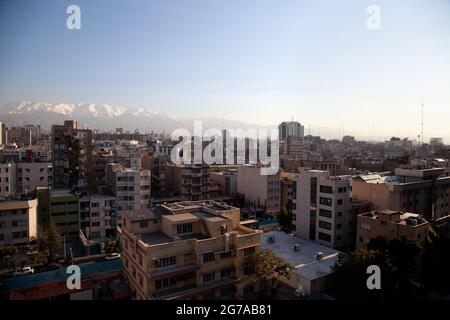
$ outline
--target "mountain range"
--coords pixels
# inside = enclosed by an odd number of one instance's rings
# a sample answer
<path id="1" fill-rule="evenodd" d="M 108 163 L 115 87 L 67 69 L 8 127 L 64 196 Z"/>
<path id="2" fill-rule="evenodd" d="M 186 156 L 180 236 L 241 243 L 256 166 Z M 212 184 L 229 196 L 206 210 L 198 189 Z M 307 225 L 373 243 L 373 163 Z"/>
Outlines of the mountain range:
<path id="1" fill-rule="evenodd" d="M 268 127 L 238 121 L 216 118 L 197 118 L 195 119 L 176 117 L 154 111 L 148 108 L 130 108 L 105 104 L 74 103 L 60 103 L 56 104 L 41 102 L 20 101 L 22 102 L 5 104 L 0 107 L 0 121 L 5 123 L 8 126 L 18 126 L 28 124 L 40 125 L 44 128 L 49 128 L 54 124 L 61 124 L 66 120 L 74 120 L 78 122 L 80 127 L 104 130 L 113 130 L 116 128 L 121 128 L 132 131 L 137 130 L 141 132 L 163 132 L 168 134 L 178 128 L 184 128 L 192 132 L 194 124 L 194 120 L 202 120 L 203 129 L 210 128 L 214 128 L 219 129 L 223 128 L 232 129 L 266 128 Z"/>

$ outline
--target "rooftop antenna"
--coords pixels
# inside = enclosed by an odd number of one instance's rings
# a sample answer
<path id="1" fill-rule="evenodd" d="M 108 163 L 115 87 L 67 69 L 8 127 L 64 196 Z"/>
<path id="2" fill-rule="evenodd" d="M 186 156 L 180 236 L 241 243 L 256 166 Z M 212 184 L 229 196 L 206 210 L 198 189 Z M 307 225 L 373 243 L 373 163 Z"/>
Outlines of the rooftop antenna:
<path id="1" fill-rule="evenodd" d="M 372 123 L 372 144 L 375 144 L 374 140 L 375 130 L 375 123 Z"/>
<path id="2" fill-rule="evenodd" d="M 420 100 L 422 100 L 421 107 L 421 143 L 423 146 L 424 142 L 424 105 L 423 98 Z"/>

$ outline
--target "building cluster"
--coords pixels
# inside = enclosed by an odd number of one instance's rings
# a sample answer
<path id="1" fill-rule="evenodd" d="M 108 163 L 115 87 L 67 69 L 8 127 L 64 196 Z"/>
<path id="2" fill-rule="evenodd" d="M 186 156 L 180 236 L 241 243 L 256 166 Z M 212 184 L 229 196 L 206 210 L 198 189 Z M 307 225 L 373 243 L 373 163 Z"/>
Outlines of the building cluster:
<path id="1" fill-rule="evenodd" d="M 342 140 L 327 140 L 304 133 L 304 126 L 294 120 L 279 124 L 280 170 L 274 175 L 261 175 L 261 166 L 247 161 L 228 164 L 174 164 L 171 159 L 176 143 L 163 135 L 124 132 L 120 127 L 110 134 L 80 127 L 76 121 L 69 120 L 46 131 L 37 126 L 7 127 L 0 122 L 0 245 L 17 245 L 33 243 L 38 235 L 38 230 L 53 222 L 75 255 L 84 256 L 103 253 L 106 240 L 121 240 L 123 274 L 129 283 L 133 299 L 197 299 L 244 298 L 255 291 L 251 278 L 253 266 L 248 263 L 248 257 L 262 248 L 271 250 L 295 267 L 291 278 L 282 281 L 288 290 L 305 295 L 316 295 L 325 290 L 325 283 L 340 255 L 367 246 L 374 238 L 405 239 L 421 243 L 429 224 L 445 222 L 450 214 L 450 180 L 449 153 L 440 138 L 432 138 L 428 145 L 394 137 L 385 142 L 363 142 L 346 135 Z M 281 232 L 277 218 L 281 215 L 291 216 L 291 234 Z M 248 151 L 242 157 L 249 160 Z M 235 153 L 233 161 L 241 156 Z"/>

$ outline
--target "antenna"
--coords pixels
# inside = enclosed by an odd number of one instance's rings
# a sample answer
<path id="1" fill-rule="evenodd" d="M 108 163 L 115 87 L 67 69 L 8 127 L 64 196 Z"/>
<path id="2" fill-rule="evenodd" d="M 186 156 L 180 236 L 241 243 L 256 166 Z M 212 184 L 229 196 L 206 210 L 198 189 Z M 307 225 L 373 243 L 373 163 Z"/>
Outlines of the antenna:
<path id="1" fill-rule="evenodd" d="M 372 144 L 375 144 L 374 140 L 375 132 L 375 123 L 372 123 Z"/>
<path id="2" fill-rule="evenodd" d="M 423 99 L 422 97 L 421 112 L 421 143 L 423 146 L 424 142 L 424 104 Z"/>

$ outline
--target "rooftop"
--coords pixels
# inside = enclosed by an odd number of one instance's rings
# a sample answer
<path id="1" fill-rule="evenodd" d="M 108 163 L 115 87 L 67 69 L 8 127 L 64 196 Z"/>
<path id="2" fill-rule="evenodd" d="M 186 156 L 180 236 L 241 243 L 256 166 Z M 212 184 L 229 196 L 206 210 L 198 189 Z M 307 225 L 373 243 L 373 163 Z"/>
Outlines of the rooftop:
<path id="1" fill-rule="evenodd" d="M 151 220 L 158 219 L 160 216 L 156 214 L 153 210 L 146 208 L 140 208 L 142 209 L 137 209 L 124 212 L 123 215 L 127 217 L 131 222 L 135 222 L 147 220 Z"/>
<path id="2" fill-rule="evenodd" d="M 326 247 L 311 241 L 306 240 L 278 231 L 273 231 L 262 234 L 261 244 L 263 248 L 272 250 L 277 255 L 295 267 L 294 273 L 309 280 L 314 280 L 332 273 L 332 268 L 338 260 L 340 252 L 334 249 Z M 316 257 L 319 252 L 323 253 L 323 258 L 320 260 Z M 300 247 L 300 251 L 295 251 L 294 247 L 297 243 Z M 269 240 L 272 235 L 275 239 L 274 243 Z"/>

